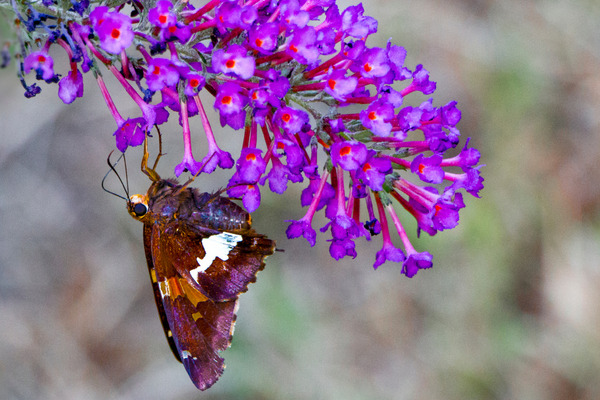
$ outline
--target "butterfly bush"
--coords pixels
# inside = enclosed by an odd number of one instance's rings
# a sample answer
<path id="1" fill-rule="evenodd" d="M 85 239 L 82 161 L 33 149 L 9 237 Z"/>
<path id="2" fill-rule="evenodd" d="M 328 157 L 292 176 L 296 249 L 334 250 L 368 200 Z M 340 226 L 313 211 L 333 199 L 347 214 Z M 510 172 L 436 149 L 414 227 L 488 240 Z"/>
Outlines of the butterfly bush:
<path id="1" fill-rule="evenodd" d="M 323 212 L 329 222 L 319 229 L 329 244 L 330 255 L 335 259 L 357 256 L 356 239 L 381 236 L 382 247 L 375 255 L 374 268 L 390 260 L 401 264 L 401 272 L 409 277 L 432 265 L 432 254 L 415 250 L 400 219 L 415 218 L 419 235 L 423 231 L 430 235 L 457 226 L 465 192 L 478 198 L 482 186 L 478 150 L 468 147 L 468 138 L 461 147 L 457 124 L 462 117 L 455 100 L 437 107 L 431 98 L 406 104 L 414 92 L 429 97 L 437 88 L 422 64 L 411 69 L 405 65 L 406 50 L 390 41 L 383 47 L 368 46 L 368 37 L 377 32 L 378 21 L 364 14 L 362 3 L 341 10 L 334 0 L 216 0 L 172 3 L 168 0 L 118 1 L 102 5 L 89 0 L 58 2 L 54 0 L 1 0 L 16 13 L 14 27 L 18 40 L 3 48 L 3 65 L 7 65 L 9 51 L 17 54 L 19 76 L 28 98 L 37 95 L 41 89 L 36 83 L 28 84 L 24 77 L 58 84 L 58 97 L 67 104 L 84 95 L 82 74 L 91 72 L 115 122 L 113 135 L 117 149 L 123 152 L 144 142 L 154 126 L 164 124 L 173 113 L 180 123 L 184 143 L 182 161 L 174 167 L 174 175 L 212 173 L 216 168 L 233 169 L 227 195 L 240 198 L 248 212 L 258 209 L 265 188 L 282 195 L 292 182 L 304 184 L 299 203 L 308 209 L 300 219 L 288 221 L 287 237 L 304 237 L 312 247 L 318 240 L 313 221 L 317 212 Z M 207 118 L 206 107 L 213 107 L 218 112 L 220 125 L 239 130 L 240 152 L 233 155 L 219 147 L 221 139 Z M 104 82 L 105 75 L 114 78 L 140 109 L 136 115 L 121 116 Z M 201 142 L 201 132 L 190 132 L 189 118 L 200 117 L 207 143 L 208 152 L 197 160 L 192 151 L 192 142 Z M 54 58 L 68 61 L 69 68 L 56 73 Z M 203 91 L 215 98 L 208 103 L 198 95 Z"/>

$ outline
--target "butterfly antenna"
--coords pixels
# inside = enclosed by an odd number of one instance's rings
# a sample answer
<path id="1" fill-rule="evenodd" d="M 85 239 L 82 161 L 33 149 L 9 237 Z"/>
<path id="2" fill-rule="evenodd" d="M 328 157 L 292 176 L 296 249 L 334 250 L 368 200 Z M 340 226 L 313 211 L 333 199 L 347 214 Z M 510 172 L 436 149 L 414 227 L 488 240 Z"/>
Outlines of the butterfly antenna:
<path id="1" fill-rule="evenodd" d="M 125 172 L 126 180 L 126 188 L 125 190 L 128 197 L 129 197 L 129 190 L 128 173 L 128 169 L 127 167 L 125 153 L 122 154 L 122 155 L 124 163 Z"/>
<path id="2" fill-rule="evenodd" d="M 105 186 L 105 182 L 107 178 L 111 171 L 115 173 L 121 184 L 127 196 L 129 196 L 128 188 L 126 188 L 123 182 L 115 168 L 115 167 L 124 155 L 122 154 L 117 160 L 114 165 L 111 163 L 110 158 L 114 150 L 109 153 L 107 158 L 107 162 L 110 168 L 110 169 L 105 175 L 102 181 L 101 186 L 105 192 L 109 193 L 123 199 L 128 201 L 128 198 L 109 190 Z"/>

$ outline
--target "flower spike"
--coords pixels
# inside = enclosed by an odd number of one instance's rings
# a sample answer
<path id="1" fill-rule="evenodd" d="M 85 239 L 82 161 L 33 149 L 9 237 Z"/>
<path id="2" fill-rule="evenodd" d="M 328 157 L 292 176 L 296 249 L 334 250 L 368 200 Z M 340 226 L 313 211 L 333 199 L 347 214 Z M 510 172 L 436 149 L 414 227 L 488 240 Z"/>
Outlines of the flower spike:
<path id="1" fill-rule="evenodd" d="M 68 104 L 84 94 L 83 75 L 92 70 L 117 128 L 108 129 L 113 134 L 117 149 L 124 152 L 149 140 L 151 128 L 163 124 L 172 113 L 180 124 L 183 141 L 181 163 L 171 167 L 177 177 L 187 171 L 192 175 L 236 167 L 226 190 L 230 196 L 241 198 L 245 208 L 252 212 L 260 206 L 262 186 L 283 195 L 292 183 L 306 182 L 300 197 L 300 205 L 308 208 L 303 218 L 288 221 L 287 237 L 304 237 L 312 247 L 318 242 L 314 216 L 322 211 L 328 220 L 320 229 L 334 259 L 357 256 L 356 240 L 381 235 L 382 247 L 375 255 L 375 269 L 387 261 L 402 262 L 402 273 L 411 278 L 420 270 L 431 267 L 432 255 L 416 251 L 404 229 L 404 218 L 416 218 L 418 231 L 432 235 L 458 226 L 460 211 L 465 207 L 464 192 L 479 198 L 483 185 L 481 154 L 465 139 L 460 149 L 461 136 L 458 126 L 462 114 L 455 101 L 446 101 L 440 106 L 433 100 L 437 85 L 424 65 L 406 66 L 407 50 L 389 41 L 384 47 L 370 46 L 367 38 L 377 32 L 378 20 L 366 15 L 362 3 L 341 9 L 335 0 L 204 0 L 199 3 L 152 0 L 143 4 L 133 0 L 112 8 L 97 0 L 61 3 L 54 0 L 14 0 L 13 9 L 20 23 L 15 25 L 24 52 L 18 73 L 28 98 L 37 95 L 42 88 L 25 82 L 24 73 L 49 84 L 58 83 L 59 99 Z M 103 80 L 102 71 L 108 70 L 140 110 L 134 115 L 121 116 Z M 209 120 L 204 108 L 210 105 L 218 112 L 220 125 L 240 132 L 229 144 Z M 207 141 L 205 151 L 197 162 L 192 153 L 192 145 L 203 132 Z M 202 132 L 196 132 L 189 120 L 199 115 Z M 418 106 L 414 101 L 415 94 L 429 97 Z M 5 45 L 2 54 L 3 66 L 9 60 Z M 68 70 L 56 71 L 57 65 L 68 65 Z M 402 244 L 402 250 L 393 244 L 397 238 Z M 55 63 L 61 56 L 66 62 Z"/>

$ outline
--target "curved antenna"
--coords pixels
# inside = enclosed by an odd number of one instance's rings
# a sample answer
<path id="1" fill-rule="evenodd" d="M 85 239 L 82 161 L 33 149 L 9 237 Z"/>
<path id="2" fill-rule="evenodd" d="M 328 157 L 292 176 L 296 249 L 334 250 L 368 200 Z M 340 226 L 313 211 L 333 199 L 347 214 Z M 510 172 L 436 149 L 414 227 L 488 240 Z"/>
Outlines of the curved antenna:
<path id="1" fill-rule="evenodd" d="M 129 197 L 129 192 L 119 175 L 115 168 L 121 158 L 125 158 L 123 153 L 117 160 L 114 165 L 111 163 L 110 158 L 114 150 L 109 153 L 107 158 L 107 162 L 110 168 L 110 169 L 105 175 L 102 181 L 101 186 L 104 191 L 111 194 L 123 199 L 129 202 L 129 199 L 121 195 L 109 190 L 105 186 L 105 181 L 110 173 L 113 171 L 121 183 L 122 186 L 127 196 Z M 126 172 L 127 175 L 127 169 Z"/>

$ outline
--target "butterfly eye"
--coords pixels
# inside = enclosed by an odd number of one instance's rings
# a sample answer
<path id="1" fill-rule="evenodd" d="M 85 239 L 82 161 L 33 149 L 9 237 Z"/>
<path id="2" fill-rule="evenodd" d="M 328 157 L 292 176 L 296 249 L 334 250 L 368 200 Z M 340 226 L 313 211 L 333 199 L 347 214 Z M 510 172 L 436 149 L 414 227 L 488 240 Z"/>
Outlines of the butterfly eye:
<path id="1" fill-rule="evenodd" d="M 147 213 L 148 209 L 147 205 L 146 205 L 143 203 L 138 203 L 134 205 L 133 211 L 137 217 L 141 217 L 145 215 Z"/>

